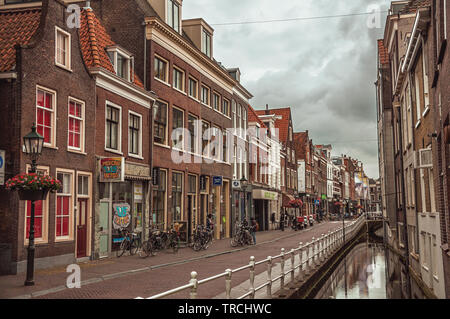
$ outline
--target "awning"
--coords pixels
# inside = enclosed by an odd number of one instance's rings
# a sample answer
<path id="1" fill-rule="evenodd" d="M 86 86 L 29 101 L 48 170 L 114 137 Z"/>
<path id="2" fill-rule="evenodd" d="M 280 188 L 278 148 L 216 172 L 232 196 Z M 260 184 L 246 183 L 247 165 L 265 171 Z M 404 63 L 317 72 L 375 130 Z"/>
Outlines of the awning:
<path id="1" fill-rule="evenodd" d="M 290 204 L 289 203 L 294 200 L 295 200 L 294 196 L 292 195 L 287 194 L 283 194 L 282 199 L 282 207 L 290 207 Z"/>

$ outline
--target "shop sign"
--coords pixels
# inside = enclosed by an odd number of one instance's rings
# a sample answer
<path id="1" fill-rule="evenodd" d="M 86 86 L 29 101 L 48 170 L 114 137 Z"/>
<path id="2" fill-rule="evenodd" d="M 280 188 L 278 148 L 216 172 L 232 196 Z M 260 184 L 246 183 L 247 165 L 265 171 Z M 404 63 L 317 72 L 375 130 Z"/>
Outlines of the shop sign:
<path id="1" fill-rule="evenodd" d="M 320 200 L 315 200 L 315 205 L 319 206 L 320 204 Z"/>
<path id="2" fill-rule="evenodd" d="M 106 158 L 100 159 L 100 182 L 123 182 L 124 180 L 125 165 L 125 161 L 123 157 L 116 157 L 114 158 Z"/>
<path id="3" fill-rule="evenodd" d="M 241 184 L 239 180 L 233 180 L 232 183 L 232 187 L 235 188 L 240 188 L 241 186 Z"/>
<path id="4" fill-rule="evenodd" d="M 327 199 L 327 195 L 325 195 L 323 194 L 321 198 L 322 200 L 326 200 Z"/>
<path id="5" fill-rule="evenodd" d="M 142 183 L 135 183 L 134 188 L 134 199 L 137 201 L 141 201 L 143 198 L 143 187 Z"/>
<path id="6" fill-rule="evenodd" d="M 116 203 L 118 204 L 113 204 L 113 209 L 114 213 L 113 220 L 113 224 L 115 229 L 128 227 L 131 221 L 130 206 L 128 203 Z"/>
<path id="7" fill-rule="evenodd" d="M 277 198 L 277 193 L 269 192 L 264 192 L 264 198 L 270 200 L 276 200 Z"/>
<path id="8" fill-rule="evenodd" d="M 216 186 L 222 186 L 223 184 L 223 177 L 221 176 L 213 176 L 213 185 Z"/>
<path id="9" fill-rule="evenodd" d="M 0 185 L 4 185 L 5 183 L 5 152 L 4 150 L 0 150 Z"/>

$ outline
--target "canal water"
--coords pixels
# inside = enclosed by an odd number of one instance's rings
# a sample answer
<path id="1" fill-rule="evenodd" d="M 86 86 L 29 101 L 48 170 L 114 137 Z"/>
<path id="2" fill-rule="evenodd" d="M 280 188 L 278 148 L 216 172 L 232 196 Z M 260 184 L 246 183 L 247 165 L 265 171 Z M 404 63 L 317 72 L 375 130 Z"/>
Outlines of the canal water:
<path id="1" fill-rule="evenodd" d="M 408 297 L 406 283 L 410 279 L 405 267 L 397 255 L 394 254 L 381 243 L 369 242 L 364 242 L 356 245 L 346 256 L 340 263 L 316 295 L 314 299 L 404 299 Z M 421 299 L 424 296 L 414 296 Z"/>

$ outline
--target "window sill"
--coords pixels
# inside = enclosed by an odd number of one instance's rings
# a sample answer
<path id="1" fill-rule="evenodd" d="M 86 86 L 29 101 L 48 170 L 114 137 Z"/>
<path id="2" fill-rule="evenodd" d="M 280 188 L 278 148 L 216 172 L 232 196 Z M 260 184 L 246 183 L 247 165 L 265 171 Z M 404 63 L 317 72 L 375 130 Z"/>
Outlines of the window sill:
<path id="1" fill-rule="evenodd" d="M 205 102 L 200 102 L 202 105 L 207 107 L 211 109 L 213 108 L 209 105 L 204 103 Z"/>
<path id="2" fill-rule="evenodd" d="M 435 275 L 433 275 L 433 279 L 438 282 L 439 282 L 439 278 Z"/>
<path id="3" fill-rule="evenodd" d="M 410 255 L 410 256 L 416 260 L 417 261 L 419 261 L 419 255 L 418 255 L 415 253 L 411 252 Z"/>
<path id="4" fill-rule="evenodd" d="M 430 110 L 430 106 L 428 105 L 424 111 L 422 115 L 422 117 L 424 117 L 428 114 Z"/>
<path id="5" fill-rule="evenodd" d="M 140 155 L 130 154 L 129 152 L 128 157 L 129 157 L 137 159 L 144 160 L 144 159 L 145 158 Z"/>
<path id="6" fill-rule="evenodd" d="M 422 268 L 426 271 L 429 272 L 429 268 L 427 266 L 423 265 L 422 264 Z"/>
<path id="7" fill-rule="evenodd" d="M 73 153 L 86 156 L 88 154 L 84 152 L 79 150 L 73 149 L 69 149 L 71 148 L 67 149 L 67 151 Z"/>
<path id="8" fill-rule="evenodd" d="M 159 143 L 154 142 L 154 145 L 157 146 L 162 147 L 167 149 L 171 149 L 171 147 L 167 145 Z"/>
<path id="9" fill-rule="evenodd" d="M 69 72 L 73 73 L 73 70 L 69 67 L 59 64 L 55 62 L 55 64 L 57 67 Z"/>
<path id="10" fill-rule="evenodd" d="M 434 218 L 438 217 L 438 213 L 436 212 L 431 212 L 430 211 L 429 216 Z"/>
<path id="11" fill-rule="evenodd" d="M 43 147 L 55 150 L 58 150 L 58 147 L 51 145 L 45 145 L 44 143 Z"/>
<path id="12" fill-rule="evenodd" d="M 179 93 L 184 95 L 187 96 L 187 93 L 175 87 L 171 87 L 176 91 L 179 92 Z"/>
<path id="13" fill-rule="evenodd" d="M 67 237 L 62 237 L 60 238 L 56 237 L 55 239 L 55 243 L 62 243 L 73 242 L 74 240 L 73 238 Z"/>
<path id="14" fill-rule="evenodd" d="M 190 95 L 188 95 L 188 96 L 188 97 L 198 103 L 200 103 L 202 102 L 195 97 Z"/>
<path id="15" fill-rule="evenodd" d="M 105 151 L 120 155 L 124 156 L 123 155 L 123 152 L 122 152 L 119 150 L 110 149 L 105 147 L 104 149 Z"/>
<path id="16" fill-rule="evenodd" d="M 163 81 L 163 80 L 160 79 L 156 77 L 154 77 L 155 80 L 169 87 L 172 87 L 171 84 L 168 83 Z"/>

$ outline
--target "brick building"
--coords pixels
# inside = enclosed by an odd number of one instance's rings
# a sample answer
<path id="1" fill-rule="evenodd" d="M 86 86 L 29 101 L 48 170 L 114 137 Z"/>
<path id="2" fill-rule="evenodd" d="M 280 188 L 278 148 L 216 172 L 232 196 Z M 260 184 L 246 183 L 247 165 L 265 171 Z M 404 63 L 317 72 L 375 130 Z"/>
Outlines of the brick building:
<path id="1" fill-rule="evenodd" d="M 298 192 L 301 197 L 303 204 L 302 211 L 303 215 L 310 215 L 314 213 L 314 203 L 315 199 L 313 191 L 312 181 L 313 175 L 313 151 L 312 149 L 313 145 L 312 141 L 309 137 L 309 131 L 307 130 L 303 132 L 294 133 L 294 146 L 296 150 L 296 154 L 298 166 L 298 180 L 299 184 L 298 188 Z"/>
<path id="2" fill-rule="evenodd" d="M 0 42 L 0 97 L 3 106 L 0 111 L 0 148 L 6 152 L 6 179 L 29 170 L 31 161 L 21 150 L 23 137 L 30 131 L 32 124 L 36 122 L 37 132 L 45 137 L 42 154 L 38 160 L 38 173 L 49 175 L 59 179 L 63 185 L 62 191 L 48 194 L 46 200 L 36 202 L 35 217 L 35 268 L 73 263 L 79 258 L 91 256 L 93 227 L 91 218 L 94 210 L 92 185 L 95 168 L 94 154 L 95 120 L 95 83 L 85 67 L 78 38 L 78 30 L 67 28 L 66 21 L 68 17 L 63 3 L 55 0 L 45 0 L 31 8 L 21 8 L 22 4 L 11 6 L 0 6 L 0 23 L 2 30 L 2 38 Z M 19 200 L 18 195 L 7 191 L 0 185 L 0 214 L 4 220 L 0 228 L 0 242 L 7 245 L 6 261 L 2 261 L 2 273 L 16 273 L 25 271 L 29 231 L 30 204 Z M 76 215 L 86 216 L 83 220 Z"/>

